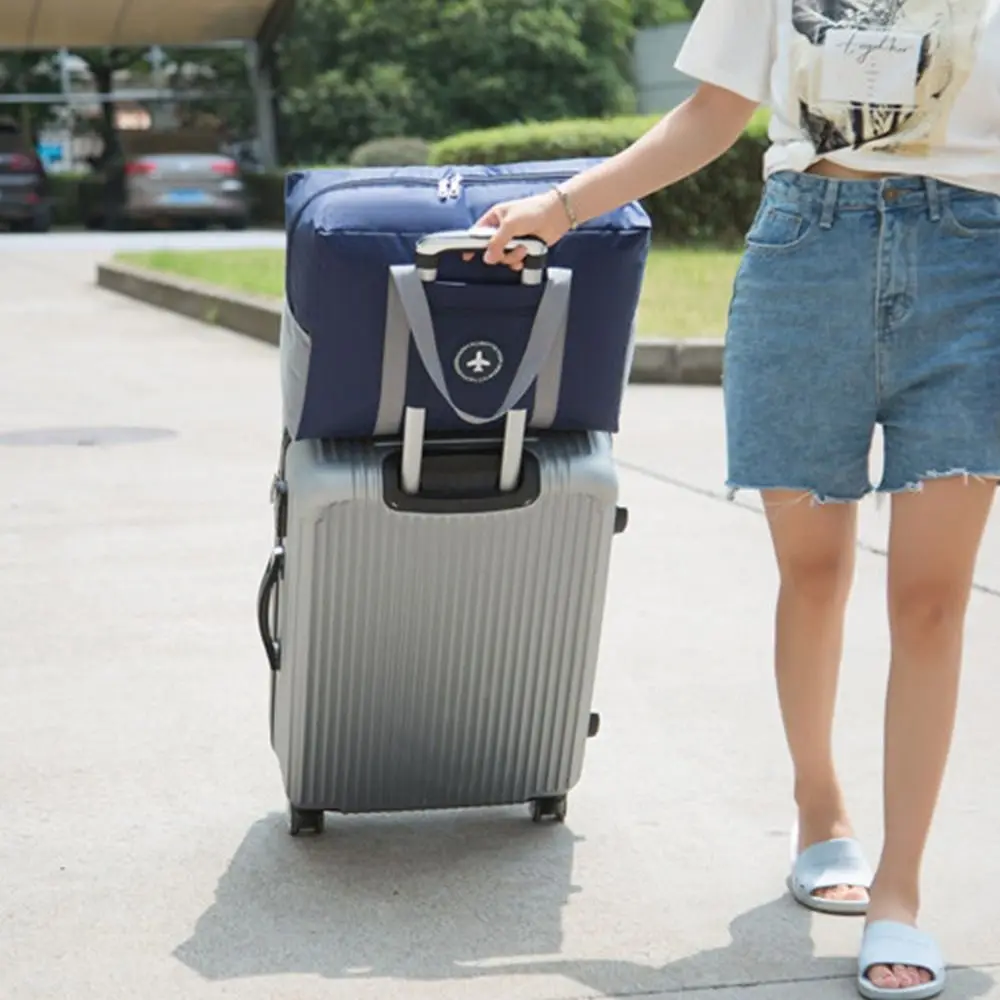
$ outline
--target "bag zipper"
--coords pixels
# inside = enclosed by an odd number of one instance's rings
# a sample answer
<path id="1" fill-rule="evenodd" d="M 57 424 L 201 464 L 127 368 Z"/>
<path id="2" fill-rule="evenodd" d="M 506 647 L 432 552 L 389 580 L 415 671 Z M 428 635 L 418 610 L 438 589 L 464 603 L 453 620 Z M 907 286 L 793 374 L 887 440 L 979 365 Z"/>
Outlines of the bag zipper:
<path id="1" fill-rule="evenodd" d="M 574 175 L 566 171 L 543 174 L 508 175 L 466 178 L 458 171 L 448 172 L 440 179 L 405 177 L 362 178 L 349 181 L 336 182 L 322 188 L 310 195 L 294 216 L 288 230 L 294 230 L 307 208 L 320 197 L 338 190 L 391 186 L 412 187 L 434 187 L 441 201 L 457 200 L 461 195 L 463 187 L 484 184 L 518 183 L 533 182 L 556 183 L 567 180 Z"/>

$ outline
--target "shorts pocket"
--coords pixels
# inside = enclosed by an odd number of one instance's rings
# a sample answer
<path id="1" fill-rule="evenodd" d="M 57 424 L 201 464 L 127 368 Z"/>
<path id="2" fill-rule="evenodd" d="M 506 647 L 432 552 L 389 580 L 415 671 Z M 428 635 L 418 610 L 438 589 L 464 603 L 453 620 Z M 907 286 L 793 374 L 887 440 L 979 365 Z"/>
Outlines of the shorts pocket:
<path id="1" fill-rule="evenodd" d="M 807 239 L 813 228 L 812 222 L 791 206 L 769 204 L 765 203 L 758 213 L 746 236 L 746 246 L 751 250 L 775 253 L 795 249 Z"/>
<path id="2" fill-rule="evenodd" d="M 947 229 L 957 235 L 969 238 L 1000 235 L 1000 197 L 983 194 L 979 196 L 953 198 L 947 202 L 942 213 L 942 219 Z"/>

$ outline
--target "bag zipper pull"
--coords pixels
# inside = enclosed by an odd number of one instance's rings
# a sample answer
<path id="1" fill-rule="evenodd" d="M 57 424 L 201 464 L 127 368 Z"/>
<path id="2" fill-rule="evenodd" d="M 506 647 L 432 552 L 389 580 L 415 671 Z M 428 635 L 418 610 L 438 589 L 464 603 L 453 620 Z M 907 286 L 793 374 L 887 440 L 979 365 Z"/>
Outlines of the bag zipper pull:
<path id="1" fill-rule="evenodd" d="M 439 180 L 437 188 L 438 197 L 442 202 L 452 200 L 457 200 L 461 195 L 463 177 L 458 172 L 450 173 L 450 172 Z"/>

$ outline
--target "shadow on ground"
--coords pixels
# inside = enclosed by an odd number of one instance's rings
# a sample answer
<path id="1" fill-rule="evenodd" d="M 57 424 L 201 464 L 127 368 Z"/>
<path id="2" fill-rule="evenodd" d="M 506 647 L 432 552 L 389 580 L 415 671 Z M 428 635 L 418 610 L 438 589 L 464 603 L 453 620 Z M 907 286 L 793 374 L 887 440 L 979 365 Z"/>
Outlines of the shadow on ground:
<path id="1" fill-rule="evenodd" d="M 335 819 L 321 839 L 290 839 L 282 815 L 272 815 L 252 826 L 218 885 L 215 901 L 174 956 L 209 981 L 282 974 L 317 975 L 330 979 L 448 980 L 517 975 L 559 975 L 606 995 L 638 994 L 689 988 L 773 981 L 776 969 L 808 963 L 809 980 L 833 979 L 830 995 L 852 995 L 852 963 L 843 958 L 813 958 L 810 916 L 783 897 L 736 917 L 730 924 L 731 943 L 656 967 L 624 960 L 563 958 L 562 910 L 572 894 L 582 891 L 571 882 L 576 838 L 569 825 L 538 828 L 519 811 L 410 817 Z M 969 969 L 950 992 L 951 1000 L 970 1000 L 991 988 L 991 979 Z M 651 927 L 650 950 L 664 946 Z"/>

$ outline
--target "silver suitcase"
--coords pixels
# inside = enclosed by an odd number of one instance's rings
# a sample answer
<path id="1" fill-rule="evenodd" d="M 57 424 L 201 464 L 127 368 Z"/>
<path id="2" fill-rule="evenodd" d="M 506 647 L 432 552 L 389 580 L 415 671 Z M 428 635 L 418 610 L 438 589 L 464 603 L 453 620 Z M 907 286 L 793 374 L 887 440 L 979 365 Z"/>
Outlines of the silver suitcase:
<path id="1" fill-rule="evenodd" d="M 420 411 L 407 410 L 402 435 L 383 442 L 285 441 L 274 491 L 276 542 L 258 594 L 258 624 L 271 666 L 271 742 L 285 782 L 291 834 L 322 832 L 325 811 L 347 814 L 529 804 L 534 821 L 565 819 L 567 794 L 581 777 L 586 741 L 600 727 L 592 702 L 613 535 L 625 529 L 628 513 L 617 505 L 618 483 L 609 434 L 525 433 L 524 412 L 508 413 L 503 439 L 424 440 Z"/>

